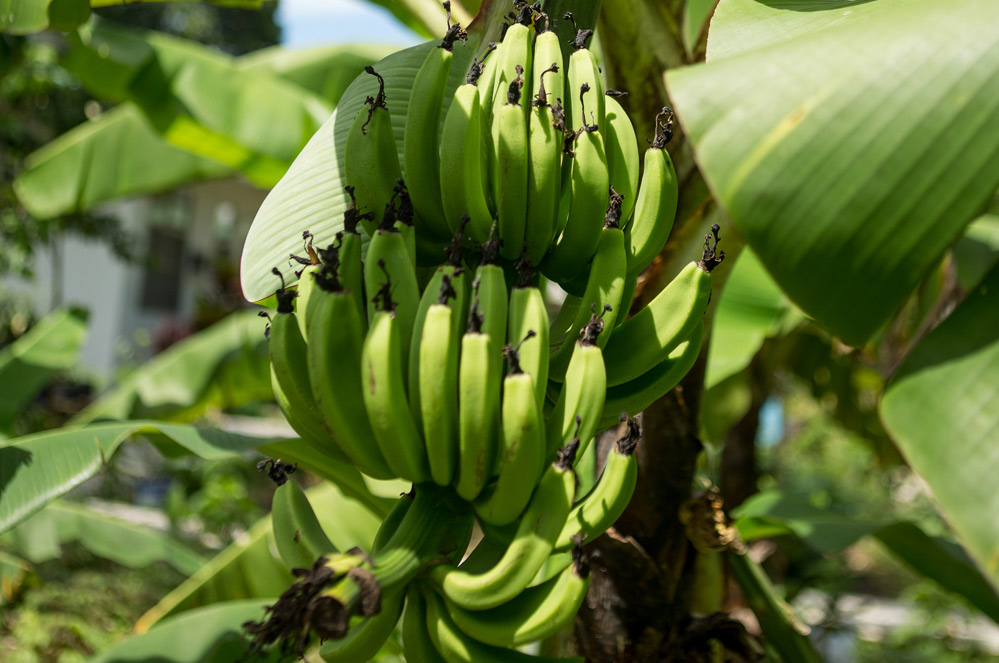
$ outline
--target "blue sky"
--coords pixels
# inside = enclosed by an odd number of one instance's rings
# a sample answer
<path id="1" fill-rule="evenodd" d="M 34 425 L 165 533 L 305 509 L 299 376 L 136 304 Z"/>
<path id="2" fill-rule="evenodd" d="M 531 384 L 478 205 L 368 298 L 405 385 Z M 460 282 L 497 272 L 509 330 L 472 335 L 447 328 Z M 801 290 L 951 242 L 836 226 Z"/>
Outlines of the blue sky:
<path id="1" fill-rule="evenodd" d="M 283 43 L 286 47 L 295 48 L 332 44 L 367 43 L 392 44 L 406 47 L 422 40 L 397 20 L 388 10 L 361 0 L 279 0 L 279 20 L 283 29 Z"/>

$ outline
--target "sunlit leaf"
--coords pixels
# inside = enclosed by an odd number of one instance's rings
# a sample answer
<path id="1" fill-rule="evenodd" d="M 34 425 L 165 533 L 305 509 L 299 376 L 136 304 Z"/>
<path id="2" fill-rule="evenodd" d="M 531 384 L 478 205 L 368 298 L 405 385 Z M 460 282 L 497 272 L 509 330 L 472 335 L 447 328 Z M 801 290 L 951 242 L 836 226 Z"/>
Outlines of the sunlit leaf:
<path id="1" fill-rule="evenodd" d="M 955 311 L 913 349 L 893 378 L 881 403 L 881 420 L 911 467 L 927 482 L 953 529 L 994 586 L 999 587 L 999 519 L 993 517 L 999 510 L 999 493 L 994 489 L 995 469 L 999 463 L 999 348 L 999 268 L 994 266 L 982 282 Z"/>
<path id="2" fill-rule="evenodd" d="M 863 344 L 898 308 L 999 186 L 999 142 L 996 131 L 999 103 L 999 4 L 988 0 L 967 0 L 959 3 L 925 0 L 854 3 L 856 11 L 845 11 L 845 3 L 755 2 L 748 0 L 722 0 L 713 20 L 711 32 L 728 33 L 727 41 L 745 44 L 704 64 L 667 73 L 669 93 L 711 189 L 780 286 L 809 316 L 851 345 Z M 756 22 L 755 10 L 775 12 L 771 21 Z"/>

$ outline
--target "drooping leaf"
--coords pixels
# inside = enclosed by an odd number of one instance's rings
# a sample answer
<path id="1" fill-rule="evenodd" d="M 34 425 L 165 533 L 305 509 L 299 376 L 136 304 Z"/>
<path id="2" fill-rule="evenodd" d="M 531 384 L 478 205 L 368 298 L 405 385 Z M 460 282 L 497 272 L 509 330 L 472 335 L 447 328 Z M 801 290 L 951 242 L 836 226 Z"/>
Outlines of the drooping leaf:
<path id="1" fill-rule="evenodd" d="M 130 195 L 166 191 L 191 181 L 216 178 L 232 173 L 231 168 L 168 144 L 134 105 L 124 104 L 103 113 L 97 118 L 71 129 L 32 154 L 26 162 L 26 168 L 14 182 L 14 188 L 20 202 L 35 218 L 46 219 L 69 213 L 87 211 L 97 203 Z"/>
<path id="2" fill-rule="evenodd" d="M 890 435 L 913 469 L 927 482 L 954 531 L 995 587 L 999 587 L 999 520 L 992 516 L 999 512 L 999 492 L 994 490 L 994 469 L 999 462 L 999 347 L 999 268 L 994 267 L 956 310 L 913 349 L 893 378 L 881 403 L 881 418 Z"/>
<path id="3" fill-rule="evenodd" d="M 793 307 L 766 271 L 753 251 L 747 248 L 742 251 L 736 261 L 721 293 L 713 322 L 704 388 L 709 389 L 745 368 L 759 350 L 764 340 L 776 333 L 790 318 L 795 321 L 799 317 L 793 313 Z"/>
<path id="4" fill-rule="evenodd" d="M 924 0 L 852 3 L 858 10 L 848 14 L 843 3 L 765 3 L 776 17 L 758 26 L 752 12 L 764 4 L 748 0 L 722 0 L 710 30 L 730 33 L 728 40 L 747 44 L 705 64 L 668 72 L 668 89 L 710 188 L 781 287 L 809 316 L 851 345 L 862 345 L 894 312 L 999 186 L 999 169 L 990 166 L 999 160 L 996 120 L 999 115 L 999 33 L 992 28 L 999 19 L 999 5 L 989 0 L 968 0 L 958 3 Z M 823 15 L 840 18 L 825 26 Z M 792 37 L 773 39 L 781 30 Z"/>
<path id="5" fill-rule="evenodd" d="M 49 314 L 17 340 L 0 350 L 0 427 L 7 427 L 11 420 L 25 405 L 36 397 L 38 393 L 55 374 L 71 369 L 75 365 L 87 331 L 87 313 L 80 308 L 59 309 Z"/>
<path id="6" fill-rule="evenodd" d="M 64 501 L 56 501 L 0 536 L 5 547 L 37 564 L 59 556 L 59 545 L 77 541 L 94 554 L 131 568 L 141 568 L 158 561 L 165 562 L 184 574 L 192 574 L 204 564 L 205 558 L 169 535 L 149 527 L 97 512 L 82 505 Z"/>
<path id="7" fill-rule="evenodd" d="M 193 610 L 164 621 L 146 633 L 133 636 L 90 659 L 87 663 L 135 663 L 142 660 L 151 663 L 231 663 L 235 660 L 250 660 L 250 645 L 243 633 L 242 623 L 256 621 L 263 617 L 268 600 L 251 599 L 220 603 Z M 280 658 L 278 647 L 253 656 L 253 660 L 277 662 Z"/>
<path id="8" fill-rule="evenodd" d="M 68 427 L 7 440 L 0 448 L 0 532 L 5 531 L 96 473 L 115 452 L 121 443 L 137 435 L 145 435 L 166 455 L 192 454 L 211 460 L 230 458 L 238 454 L 277 441 L 269 439 L 242 435 L 212 429 L 150 421 L 100 423 Z"/>
<path id="9" fill-rule="evenodd" d="M 318 96 L 265 71 L 244 72 L 233 59 L 207 47 L 153 31 L 134 30 L 98 20 L 79 31 L 79 38 L 63 62 L 91 92 L 104 98 L 134 102 L 168 142 L 242 172 L 252 183 L 269 188 L 280 178 L 307 140 L 328 116 L 332 108 Z"/>
<path id="10" fill-rule="evenodd" d="M 20 35 L 40 32 L 47 29 L 62 30 L 70 30 L 86 22 L 90 15 L 90 3 L 86 0 L 0 0 L 0 32 Z"/>
<path id="11" fill-rule="evenodd" d="M 77 415 L 71 423 L 80 424 L 100 419 L 163 418 L 189 420 L 201 415 L 208 406 L 228 408 L 256 401 L 272 400 L 267 343 L 263 334 L 264 322 L 252 311 L 235 312 L 211 326 L 175 344 L 140 367 Z"/>

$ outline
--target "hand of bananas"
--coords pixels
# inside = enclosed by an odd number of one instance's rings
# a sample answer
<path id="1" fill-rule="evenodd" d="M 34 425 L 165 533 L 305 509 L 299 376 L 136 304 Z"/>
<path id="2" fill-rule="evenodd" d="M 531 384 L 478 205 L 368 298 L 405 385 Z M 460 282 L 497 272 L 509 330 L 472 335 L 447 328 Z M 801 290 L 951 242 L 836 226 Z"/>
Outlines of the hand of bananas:
<path id="1" fill-rule="evenodd" d="M 710 271 L 724 256 L 716 253 L 717 230 L 705 239 L 705 250 L 644 308 L 625 320 L 636 278 L 661 250 L 672 225 L 677 199 L 676 177 L 667 151 L 673 114 L 660 113 L 639 186 L 639 152 L 634 128 L 614 96 L 605 96 L 599 68 L 581 30 L 567 66 L 547 17 L 521 2 L 499 45 L 488 45 L 450 101 L 444 98 L 454 45 L 466 35 L 451 23 L 440 47 L 432 49 L 414 79 L 400 161 L 382 85 L 354 120 L 346 145 L 345 177 L 351 201 L 342 230 L 326 248 L 315 250 L 309 233 L 297 292 L 281 286 L 269 331 L 273 386 L 279 405 L 295 430 L 320 452 L 378 479 L 402 477 L 415 485 L 385 520 L 371 551 L 335 552 L 294 482 L 275 492 L 274 530 L 280 555 L 301 576 L 260 623 L 247 625 L 259 648 L 277 642 L 288 651 L 302 653 L 312 633 L 328 641 L 322 653 L 328 661 L 366 661 L 382 646 L 406 607 L 403 630 L 408 661 L 545 661 L 509 649 L 550 636 L 570 622 L 586 593 L 589 573 L 580 543 L 598 536 L 621 515 L 635 487 L 637 426 L 630 418 L 677 384 L 701 350 L 701 318 L 710 294 Z M 621 421 L 627 425 L 588 495 L 576 495 L 576 457 L 594 453 L 593 436 Z M 540 281 L 542 275 L 571 293 L 551 321 Z M 466 557 L 474 529 L 484 534 Z M 363 256 L 360 230 L 371 239 Z"/>

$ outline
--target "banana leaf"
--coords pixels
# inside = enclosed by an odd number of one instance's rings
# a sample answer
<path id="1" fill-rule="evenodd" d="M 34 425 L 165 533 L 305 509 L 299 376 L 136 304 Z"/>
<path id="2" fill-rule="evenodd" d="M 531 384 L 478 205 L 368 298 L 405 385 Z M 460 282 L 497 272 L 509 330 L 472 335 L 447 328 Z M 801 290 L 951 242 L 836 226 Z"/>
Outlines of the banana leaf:
<path id="1" fill-rule="evenodd" d="M 710 25 L 707 63 L 669 71 L 665 79 L 679 118 L 711 190 L 782 289 L 817 323 L 849 344 L 862 345 L 887 322 L 999 187 L 999 134 L 996 127 L 999 102 L 999 5 L 989 0 L 881 0 L 877 2 L 721 0 Z"/>

